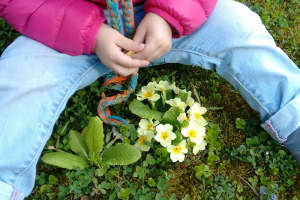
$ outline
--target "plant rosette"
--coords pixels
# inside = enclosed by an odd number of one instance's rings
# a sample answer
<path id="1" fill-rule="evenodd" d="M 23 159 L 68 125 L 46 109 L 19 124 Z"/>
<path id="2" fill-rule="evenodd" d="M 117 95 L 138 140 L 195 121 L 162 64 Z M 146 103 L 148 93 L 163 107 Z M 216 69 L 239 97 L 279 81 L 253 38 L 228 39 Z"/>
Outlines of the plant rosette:
<path id="1" fill-rule="evenodd" d="M 207 144 L 206 139 L 206 127 L 208 123 L 203 115 L 207 112 L 206 108 L 202 106 L 192 98 L 192 92 L 178 88 L 174 83 L 172 84 L 166 81 L 155 82 L 150 82 L 137 93 L 137 98 L 132 101 L 129 106 L 130 111 L 141 118 L 137 130 L 138 138 L 135 144 L 141 151 L 149 151 L 151 142 L 157 142 L 169 152 L 172 162 L 181 162 L 185 160 L 185 155 L 191 152 L 195 155 L 206 149 Z"/>

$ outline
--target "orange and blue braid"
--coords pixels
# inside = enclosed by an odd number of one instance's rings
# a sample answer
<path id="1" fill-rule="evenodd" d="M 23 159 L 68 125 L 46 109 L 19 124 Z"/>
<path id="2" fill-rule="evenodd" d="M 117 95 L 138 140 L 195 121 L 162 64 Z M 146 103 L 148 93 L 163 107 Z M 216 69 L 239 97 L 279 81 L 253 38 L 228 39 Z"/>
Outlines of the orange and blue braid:
<path id="1" fill-rule="evenodd" d="M 112 27 L 117 30 L 121 33 L 123 34 L 124 33 L 122 24 L 121 23 L 121 19 L 120 15 L 119 8 L 118 0 L 106 0 L 107 5 L 107 9 L 109 13 L 109 15 L 111 22 Z"/>
<path id="2" fill-rule="evenodd" d="M 124 22 L 125 20 L 125 31 L 128 36 L 128 37 L 132 38 L 135 31 L 134 18 L 134 14 L 132 2 L 131 0 L 121 0 L 122 8 L 125 17 Z"/>
<path id="3" fill-rule="evenodd" d="M 119 76 L 115 74 L 110 74 L 105 81 L 104 86 L 108 88 L 118 90 L 123 92 L 119 94 L 110 97 L 106 97 L 105 92 L 102 93 L 102 97 L 98 105 L 97 112 L 99 116 L 103 121 L 104 123 L 116 126 L 123 124 L 128 125 L 128 122 L 121 117 L 112 115 L 110 111 L 109 106 L 121 103 L 126 102 L 131 94 L 134 93 L 137 84 L 138 74 L 132 75 L 131 74 L 127 90 L 122 90 L 122 85 L 127 81 L 129 77 L 125 77 Z M 124 15 L 125 27 L 126 34 L 130 37 L 132 37 L 134 32 L 134 18 L 133 5 L 131 0 L 122 0 L 122 7 Z M 121 20 L 119 10 L 118 0 L 106 0 L 107 8 L 109 12 L 109 16 L 111 20 L 112 27 L 117 30 L 124 35 L 123 25 L 122 27 Z"/>
<path id="4" fill-rule="evenodd" d="M 102 97 L 100 101 L 99 102 L 97 110 L 98 116 L 102 119 L 104 123 L 116 126 L 118 126 L 122 124 L 128 125 L 128 122 L 122 118 L 117 116 L 111 115 L 111 113 L 109 109 L 109 106 L 118 104 L 124 102 L 126 102 L 131 94 L 134 93 L 137 84 L 138 74 L 134 74 L 136 75 L 131 75 L 131 77 L 127 90 L 124 90 L 123 93 L 115 95 L 110 97 L 106 97 L 104 93 L 102 93 Z M 112 84 L 115 83 L 124 81 L 124 77 L 118 76 L 113 76 L 114 81 L 111 80 L 113 79 L 107 79 L 107 80 L 104 84 L 105 88 Z"/>

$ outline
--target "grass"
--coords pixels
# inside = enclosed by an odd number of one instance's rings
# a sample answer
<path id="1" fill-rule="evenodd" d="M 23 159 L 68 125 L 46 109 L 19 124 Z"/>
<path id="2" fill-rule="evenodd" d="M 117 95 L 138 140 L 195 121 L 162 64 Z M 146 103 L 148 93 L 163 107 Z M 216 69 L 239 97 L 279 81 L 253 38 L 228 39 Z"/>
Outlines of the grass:
<path id="1" fill-rule="evenodd" d="M 121 167 L 112 167 L 103 174 L 96 166 L 80 171 L 70 171 L 53 167 L 39 162 L 36 181 L 36 185 L 32 194 L 28 199 L 119 199 L 194 199 L 258 199 L 257 193 L 263 193 L 259 198 L 264 199 L 275 199 L 275 194 L 278 199 L 300 199 L 300 170 L 296 167 L 295 162 L 286 150 L 270 138 L 259 126 L 259 117 L 230 85 L 213 71 L 205 71 L 198 67 L 175 65 L 163 65 L 158 67 L 141 70 L 139 88 L 152 80 L 166 79 L 175 80 L 180 87 L 189 89 L 196 88 L 199 94 L 201 103 L 207 107 L 222 108 L 209 111 L 207 117 L 213 122 L 219 125 L 220 132 L 218 138 L 221 148 L 215 151 L 215 156 L 202 155 L 198 156 L 190 156 L 184 163 L 174 164 L 169 162 L 164 152 L 158 149 L 146 155 L 137 164 Z M 243 2 L 260 15 L 264 23 L 278 44 L 299 67 L 300 65 L 300 0 L 248 0 Z M 95 108 L 101 93 L 103 80 L 101 78 L 90 86 L 77 92 L 70 100 L 67 107 L 57 122 L 52 137 L 48 142 L 44 151 L 48 151 L 47 146 L 54 146 L 60 149 L 69 150 L 67 133 L 71 129 L 81 131 L 87 124 L 89 117 L 96 115 Z M 18 34 L 0 19 L 0 53 Z M 136 120 L 129 112 L 125 106 L 115 106 L 114 113 Z M 106 132 L 112 131 L 110 127 L 105 127 Z M 183 77 L 190 77 L 188 81 Z"/>

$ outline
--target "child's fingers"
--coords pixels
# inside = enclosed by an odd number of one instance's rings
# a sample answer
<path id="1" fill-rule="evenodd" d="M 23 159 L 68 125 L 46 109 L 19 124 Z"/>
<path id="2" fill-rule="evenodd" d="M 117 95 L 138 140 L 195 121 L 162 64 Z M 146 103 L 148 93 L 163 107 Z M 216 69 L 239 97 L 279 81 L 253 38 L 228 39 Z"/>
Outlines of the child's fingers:
<path id="1" fill-rule="evenodd" d="M 150 43 L 146 43 L 145 48 L 141 51 L 131 56 L 131 57 L 135 59 L 146 60 L 151 61 L 157 57 L 160 53 L 159 47 L 157 46 L 155 42 L 148 42 Z"/>
<path id="2" fill-rule="evenodd" d="M 145 42 L 146 30 L 142 25 L 143 24 L 140 24 L 137 29 L 135 35 L 134 34 L 133 40 L 139 43 L 143 43 Z"/>
<path id="3" fill-rule="evenodd" d="M 128 68 L 120 66 L 120 65 L 115 64 L 111 66 L 111 69 L 118 74 L 122 76 L 126 77 L 132 74 L 136 74 L 138 72 L 139 68 Z"/>
<path id="4" fill-rule="evenodd" d="M 117 45 L 121 48 L 126 50 L 131 51 L 137 52 L 143 50 L 144 46 L 144 44 L 140 43 L 139 43 L 128 38 L 122 35 L 121 34 L 119 40 L 116 41 Z"/>
<path id="5" fill-rule="evenodd" d="M 147 60 L 135 59 L 121 52 L 119 52 L 116 56 L 114 62 L 119 65 L 123 67 L 130 68 L 137 68 L 149 65 L 149 62 Z"/>

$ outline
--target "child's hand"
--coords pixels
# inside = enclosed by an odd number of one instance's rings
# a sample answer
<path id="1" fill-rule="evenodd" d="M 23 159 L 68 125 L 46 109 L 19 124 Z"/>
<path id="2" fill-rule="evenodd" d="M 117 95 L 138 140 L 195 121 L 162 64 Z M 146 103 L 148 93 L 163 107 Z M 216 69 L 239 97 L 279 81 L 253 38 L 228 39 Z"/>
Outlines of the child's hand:
<path id="1" fill-rule="evenodd" d="M 121 51 L 123 49 L 131 51 L 138 52 L 144 49 L 144 44 L 136 42 L 127 38 L 106 24 L 102 24 L 101 28 L 100 28 L 97 36 L 96 43 L 95 52 L 103 64 L 110 68 L 117 73 L 123 76 L 127 76 L 131 74 L 135 74 L 139 68 L 145 66 L 150 63 L 145 59 L 133 58 Z"/>
<path id="2" fill-rule="evenodd" d="M 139 59 L 144 59 L 150 61 L 156 60 L 165 54 L 171 49 L 172 45 L 172 31 L 170 26 L 164 19 L 157 15 L 153 13 L 147 13 L 145 17 L 142 20 L 138 27 L 135 35 L 133 40 L 139 43 L 145 43 L 145 48 L 141 51 L 133 55 L 132 58 Z"/>

